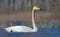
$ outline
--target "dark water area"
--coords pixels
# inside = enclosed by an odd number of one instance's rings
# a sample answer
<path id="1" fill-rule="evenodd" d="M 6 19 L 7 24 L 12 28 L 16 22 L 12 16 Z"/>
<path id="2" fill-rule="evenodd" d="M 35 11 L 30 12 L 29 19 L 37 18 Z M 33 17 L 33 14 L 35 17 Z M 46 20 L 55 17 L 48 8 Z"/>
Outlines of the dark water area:
<path id="1" fill-rule="evenodd" d="M 60 29 L 58 28 L 40 28 L 39 27 L 38 32 L 32 33 L 15 33 L 13 32 L 9 33 L 4 30 L 5 29 L 0 28 L 0 37 L 60 37 Z"/>

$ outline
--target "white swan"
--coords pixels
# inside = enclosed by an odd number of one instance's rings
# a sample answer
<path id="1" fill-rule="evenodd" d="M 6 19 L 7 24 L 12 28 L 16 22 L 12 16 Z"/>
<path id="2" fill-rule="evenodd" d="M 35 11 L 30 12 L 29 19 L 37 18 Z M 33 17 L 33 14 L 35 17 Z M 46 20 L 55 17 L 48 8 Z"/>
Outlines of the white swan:
<path id="1" fill-rule="evenodd" d="M 32 12 L 32 22 L 33 28 L 32 28 L 25 26 L 12 26 L 7 28 L 3 28 L 8 32 L 37 32 L 38 30 L 36 26 L 35 25 L 34 15 L 34 11 L 39 10 L 40 10 L 40 7 L 36 6 L 34 6 Z"/>

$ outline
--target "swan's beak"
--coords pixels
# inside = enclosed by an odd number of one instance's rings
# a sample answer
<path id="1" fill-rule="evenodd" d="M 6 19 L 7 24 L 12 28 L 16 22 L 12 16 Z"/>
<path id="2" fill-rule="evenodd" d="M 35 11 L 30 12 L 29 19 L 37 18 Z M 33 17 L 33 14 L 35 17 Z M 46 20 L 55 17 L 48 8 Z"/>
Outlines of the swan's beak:
<path id="1" fill-rule="evenodd" d="M 39 6 L 35 6 L 34 5 L 33 10 L 40 10 L 40 7 Z"/>
<path id="2" fill-rule="evenodd" d="M 36 10 L 40 10 L 39 6 L 38 8 L 37 6 Z"/>

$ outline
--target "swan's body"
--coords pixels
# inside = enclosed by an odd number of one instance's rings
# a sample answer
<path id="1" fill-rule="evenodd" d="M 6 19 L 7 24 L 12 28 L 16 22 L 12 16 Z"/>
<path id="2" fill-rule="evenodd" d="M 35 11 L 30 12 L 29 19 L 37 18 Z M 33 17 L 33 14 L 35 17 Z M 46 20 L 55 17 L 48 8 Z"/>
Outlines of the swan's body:
<path id="1" fill-rule="evenodd" d="M 31 28 L 26 26 L 11 26 L 13 27 L 9 27 L 5 29 L 6 31 L 11 32 L 11 31 L 14 32 L 37 32 L 35 31 Z"/>
<path id="2" fill-rule="evenodd" d="M 34 14 L 34 10 L 40 10 L 40 8 L 38 6 L 34 6 L 32 12 L 32 20 L 33 28 L 32 28 L 25 26 L 12 26 L 7 28 L 3 28 L 8 32 L 37 32 L 38 29 L 37 28 L 35 25 Z"/>

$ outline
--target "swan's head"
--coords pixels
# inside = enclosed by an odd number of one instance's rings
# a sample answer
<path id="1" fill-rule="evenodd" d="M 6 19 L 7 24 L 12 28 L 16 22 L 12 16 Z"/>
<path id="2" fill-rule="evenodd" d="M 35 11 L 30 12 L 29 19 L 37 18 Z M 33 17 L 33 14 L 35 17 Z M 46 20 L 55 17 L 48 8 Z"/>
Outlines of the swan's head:
<path id="1" fill-rule="evenodd" d="M 35 6 L 34 5 L 33 10 L 40 10 L 40 7 L 39 6 Z"/>

